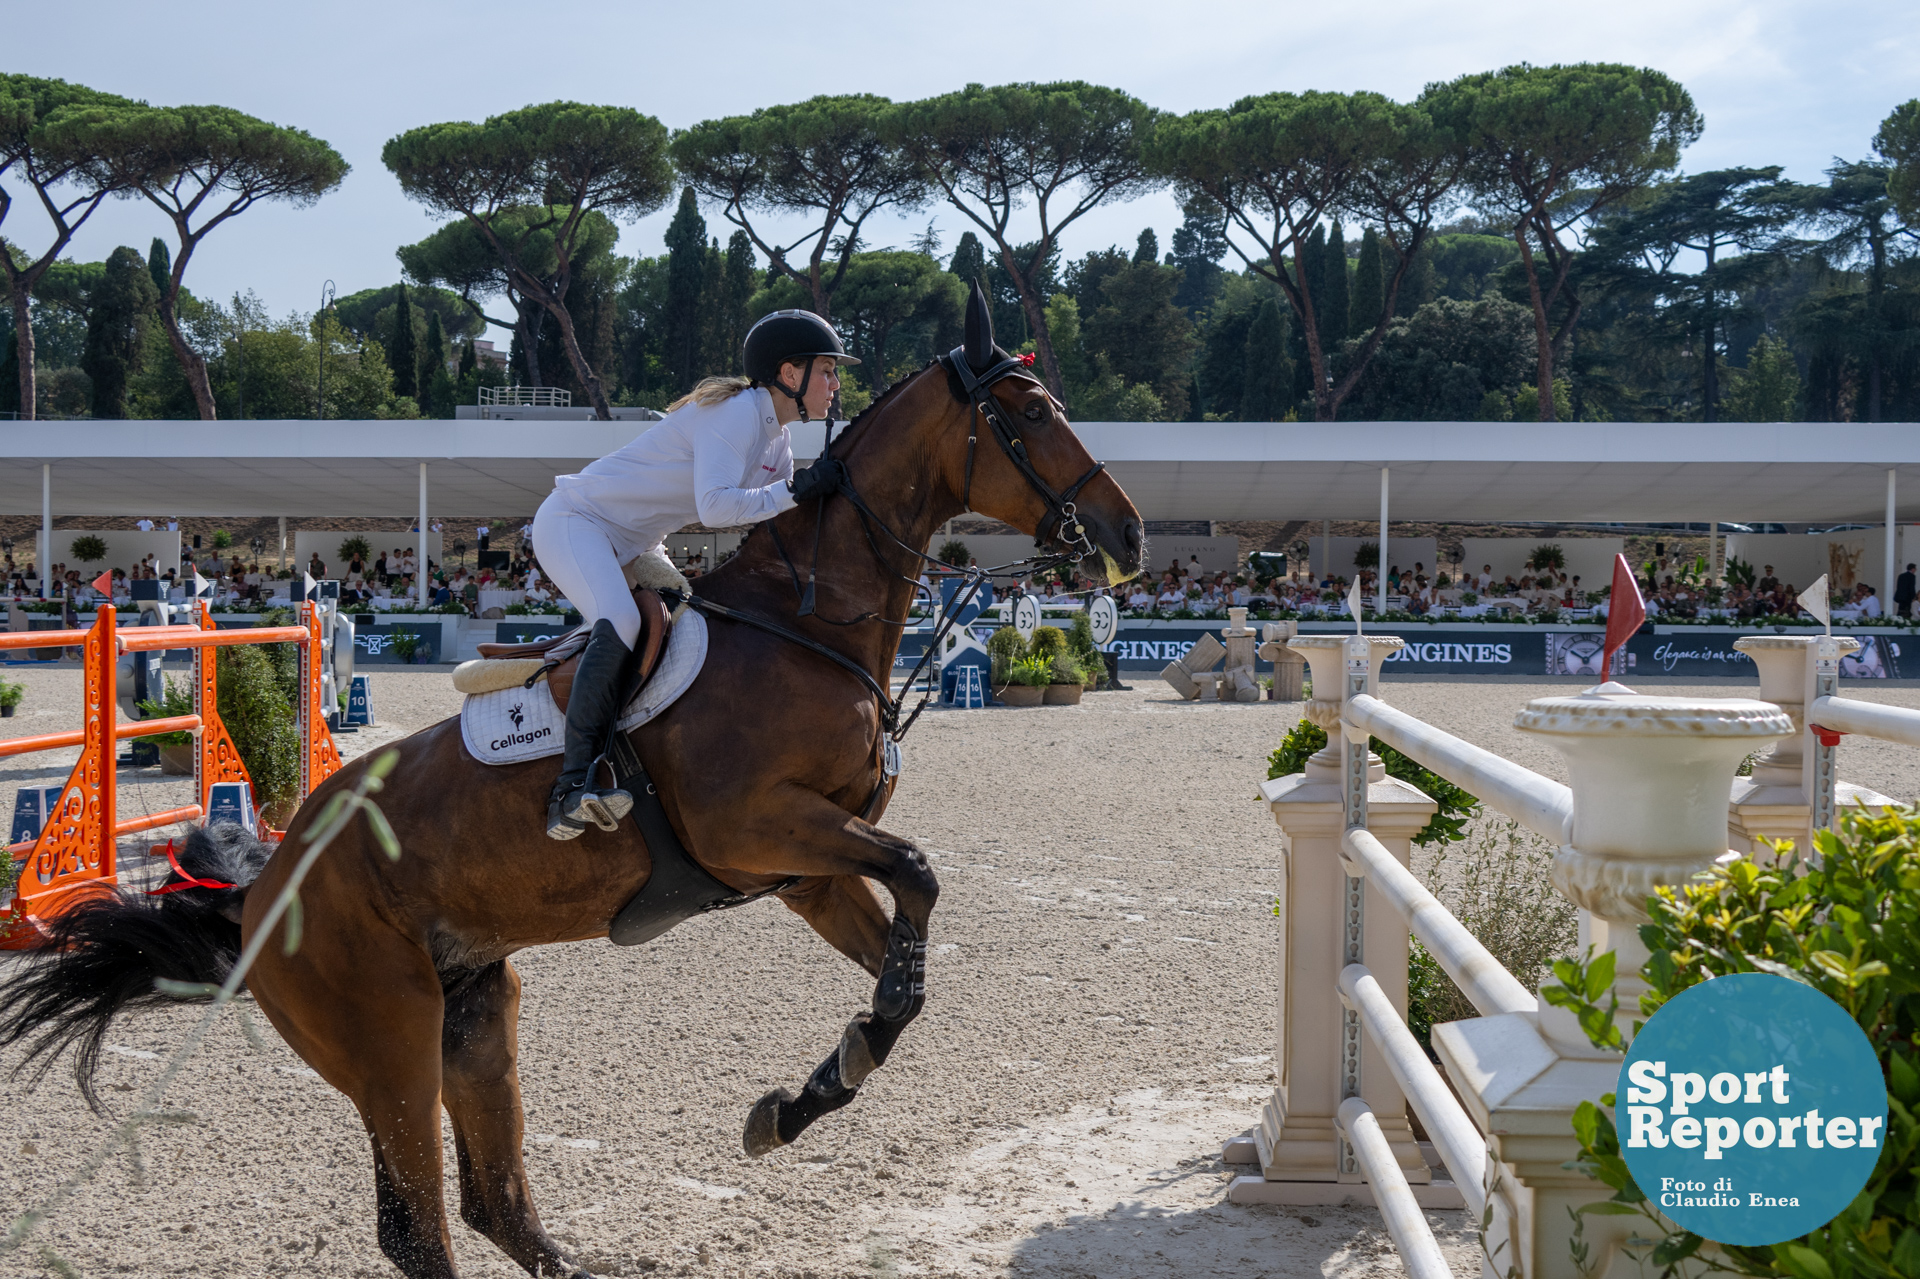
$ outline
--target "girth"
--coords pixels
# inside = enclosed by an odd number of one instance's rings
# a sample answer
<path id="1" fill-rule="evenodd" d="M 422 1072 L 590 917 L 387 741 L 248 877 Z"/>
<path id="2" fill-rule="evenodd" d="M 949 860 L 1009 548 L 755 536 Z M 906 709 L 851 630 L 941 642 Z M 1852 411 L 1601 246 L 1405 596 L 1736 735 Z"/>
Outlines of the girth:
<path id="1" fill-rule="evenodd" d="M 800 882 L 795 876 L 767 889 L 745 895 L 725 885 L 692 858 L 674 831 L 658 793 L 626 734 L 615 732 L 607 757 L 616 778 L 616 785 L 634 797 L 633 816 L 647 847 L 653 868 L 647 883 L 616 915 L 610 925 L 609 938 L 615 945 L 632 946 L 651 941 L 685 920 L 704 913 L 736 907 L 785 890 Z"/>

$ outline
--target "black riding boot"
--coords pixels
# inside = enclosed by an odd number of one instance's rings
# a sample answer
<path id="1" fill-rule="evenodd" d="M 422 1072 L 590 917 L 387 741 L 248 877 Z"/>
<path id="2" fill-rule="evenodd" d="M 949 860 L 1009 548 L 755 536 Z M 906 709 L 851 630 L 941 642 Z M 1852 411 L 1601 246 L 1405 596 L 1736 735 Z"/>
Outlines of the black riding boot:
<path id="1" fill-rule="evenodd" d="M 614 830 L 633 807 L 632 795 L 623 790 L 599 787 L 593 765 L 604 751 L 620 711 L 632 652 L 621 640 L 610 620 L 597 621 L 576 669 L 567 707 L 562 771 L 551 794 L 547 818 L 547 835 L 560 841 L 579 837 L 589 820 L 606 830 Z"/>

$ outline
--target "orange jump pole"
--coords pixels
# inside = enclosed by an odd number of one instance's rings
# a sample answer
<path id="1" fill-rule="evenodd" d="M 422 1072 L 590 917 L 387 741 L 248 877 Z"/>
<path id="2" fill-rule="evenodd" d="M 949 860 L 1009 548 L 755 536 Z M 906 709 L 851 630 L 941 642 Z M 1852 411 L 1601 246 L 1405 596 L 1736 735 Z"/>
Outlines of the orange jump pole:
<path id="1" fill-rule="evenodd" d="M 109 604 L 101 606 L 94 626 L 83 634 L 83 724 L 81 755 L 21 869 L 11 908 L 0 920 L 0 949 L 26 949 L 45 944 L 46 933 L 41 923 L 89 894 L 116 883 L 116 818 L 114 776 L 116 647 L 115 609 Z"/>

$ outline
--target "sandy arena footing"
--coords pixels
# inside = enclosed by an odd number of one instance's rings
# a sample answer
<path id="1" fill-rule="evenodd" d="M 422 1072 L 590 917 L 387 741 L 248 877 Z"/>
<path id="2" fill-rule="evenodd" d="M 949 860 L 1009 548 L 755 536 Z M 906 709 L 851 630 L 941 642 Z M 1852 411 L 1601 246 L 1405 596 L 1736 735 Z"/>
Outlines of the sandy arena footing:
<path id="1" fill-rule="evenodd" d="M 1250 1126 L 1272 1085 L 1279 835 L 1254 790 L 1299 704 L 1182 704 L 1154 678 L 1134 676 L 1135 692 L 1090 695 L 1080 707 L 928 713 L 905 744 L 906 775 L 883 825 L 926 847 L 944 887 L 931 940 L 926 1011 L 854 1104 L 816 1124 L 796 1145 L 754 1162 L 739 1150 L 746 1110 L 771 1086 L 797 1087 L 872 993 L 869 980 L 774 901 L 688 923 L 637 952 L 595 943 L 521 953 L 525 1008 L 520 1033 L 529 1174 L 544 1221 L 597 1275 L 1252 1277 L 1403 1274 L 1377 1213 L 1365 1208 L 1295 1209 L 1227 1204 L 1220 1142 Z M 256 1053 L 230 1016 L 167 1099 L 198 1121 L 147 1131 L 143 1181 L 119 1158 L 39 1235 L 83 1274 L 391 1276 L 375 1242 L 370 1149 L 354 1110 L 274 1037 Z M 12 1216 L 72 1172 L 107 1129 L 80 1101 L 63 1062 L 38 1087 L 0 1077 L 0 1190 Z M 1509 727 L 1527 698 L 1575 689 L 1576 683 L 1388 681 L 1384 696 L 1413 713 L 1557 777 L 1558 758 Z M 131 1016 L 113 1026 L 100 1087 L 110 1107 L 126 1107 L 198 1014 L 170 1008 Z M 340 739 L 353 755 L 451 714 L 459 702 L 442 669 L 374 671 L 375 730 Z M 79 670 L 9 667 L 29 695 L 0 737 L 77 727 Z M 1847 739 L 1841 775 L 1906 800 L 1914 796 L 1912 757 L 1897 747 Z M 122 777 L 122 817 L 186 802 L 183 783 L 145 769 Z M 455 1218 L 454 1245 L 464 1275 L 500 1279 L 524 1273 Z M 1478 1272 L 1478 1246 L 1462 1213 L 1429 1213 L 1456 1274 Z M 72 751 L 5 761 L 0 791 L 63 779 Z M 1920 706 L 1920 687 L 1849 684 L 1848 696 Z M 1647 691 L 1751 696 L 1749 683 L 1647 684 Z M 55 1273 L 19 1253 L 0 1259 L 0 1275 Z"/>

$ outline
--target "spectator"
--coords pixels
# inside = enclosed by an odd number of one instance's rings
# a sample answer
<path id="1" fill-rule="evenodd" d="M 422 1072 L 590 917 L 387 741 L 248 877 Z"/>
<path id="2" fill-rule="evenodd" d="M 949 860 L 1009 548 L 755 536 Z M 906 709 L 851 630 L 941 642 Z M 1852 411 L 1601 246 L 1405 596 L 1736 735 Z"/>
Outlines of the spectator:
<path id="1" fill-rule="evenodd" d="M 1916 596 L 1916 564 L 1909 563 L 1902 574 L 1897 578 L 1894 599 L 1898 615 L 1902 618 L 1911 618 L 1912 606 Z"/>
<path id="2" fill-rule="evenodd" d="M 1884 614 L 1883 607 L 1872 586 L 1862 583 L 1856 587 L 1857 606 L 1862 616 L 1872 618 L 1881 618 Z"/>
<path id="3" fill-rule="evenodd" d="M 1778 591 L 1781 583 L 1776 579 L 1774 565 L 1764 565 L 1763 575 L 1755 586 L 1762 593 L 1769 593 Z"/>
<path id="4" fill-rule="evenodd" d="M 1156 606 L 1161 611 L 1172 611 L 1186 607 L 1186 592 L 1179 584 L 1174 574 L 1170 571 L 1164 578 L 1161 590 L 1156 600 Z"/>
<path id="5" fill-rule="evenodd" d="M 1154 606 L 1155 598 L 1144 577 L 1136 579 L 1132 585 L 1131 593 L 1126 597 L 1125 606 L 1130 610 L 1151 611 Z"/>
<path id="6" fill-rule="evenodd" d="M 478 550 L 483 553 L 489 550 L 490 532 L 490 526 L 486 524 L 477 525 L 476 532 Z"/>

